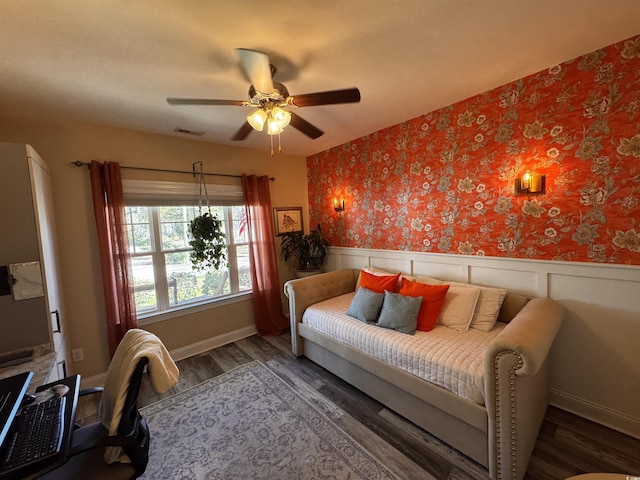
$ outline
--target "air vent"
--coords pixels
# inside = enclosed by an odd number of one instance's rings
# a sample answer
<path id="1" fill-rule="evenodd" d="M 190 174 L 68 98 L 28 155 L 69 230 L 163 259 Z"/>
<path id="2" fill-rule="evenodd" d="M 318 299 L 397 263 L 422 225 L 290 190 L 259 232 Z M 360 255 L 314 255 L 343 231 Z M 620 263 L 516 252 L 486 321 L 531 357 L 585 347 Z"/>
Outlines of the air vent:
<path id="1" fill-rule="evenodd" d="M 175 127 L 174 132 L 190 135 L 197 136 L 203 136 L 205 132 L 195 131 L 190 130 L 181 128 L 182 127 Z"/>

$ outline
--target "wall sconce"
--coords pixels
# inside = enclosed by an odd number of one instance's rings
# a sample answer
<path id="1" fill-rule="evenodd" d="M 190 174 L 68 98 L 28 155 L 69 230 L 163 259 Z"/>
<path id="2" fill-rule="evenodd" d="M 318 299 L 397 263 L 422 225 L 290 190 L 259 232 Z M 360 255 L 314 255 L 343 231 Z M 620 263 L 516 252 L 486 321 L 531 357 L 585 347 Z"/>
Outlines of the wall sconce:
<path id="1" fill-rule="evenodd" d="M 514 190 L 514 195 L 545 194 L 545 175 L 541 175 L 531 174 L 528 169 L 523 176 L 515 179 Z"/>
<path id="2" fill-rule="evenodd" d="M 345 203 L 344 199 L 340 200 L 339 199 L 334 197 L 333 202 L 334 209 L 340 216 L 345 210 Z"/>

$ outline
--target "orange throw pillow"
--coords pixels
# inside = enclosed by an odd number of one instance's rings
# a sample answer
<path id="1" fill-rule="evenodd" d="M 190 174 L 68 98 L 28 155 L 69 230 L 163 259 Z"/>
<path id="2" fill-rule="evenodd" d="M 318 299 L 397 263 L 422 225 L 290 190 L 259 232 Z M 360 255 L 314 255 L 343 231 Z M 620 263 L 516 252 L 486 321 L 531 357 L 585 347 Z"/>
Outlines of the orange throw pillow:
<path id="1" fill-rule="evenodd" d="M 364 287 L 377 293 L 383 293 L 386 290 L 396 294 L 398 280 L 400 276 L 400 273 L 393 275 L 374 275 L 363 270 L 360 273 L 359 286 Z"/>
<path id="2" fill-rule="evenodd" d="M 430 285 L 418 282 L 411 281 L 402 277 L 402 284 L 398 293 L 402 295 L 417 297 L 421 296 L 423 299 L 418 315 L 416 329 L 422 331 L 430 331 L 434 329 L 443 306 L 446 294 L 450 285 Z"/>

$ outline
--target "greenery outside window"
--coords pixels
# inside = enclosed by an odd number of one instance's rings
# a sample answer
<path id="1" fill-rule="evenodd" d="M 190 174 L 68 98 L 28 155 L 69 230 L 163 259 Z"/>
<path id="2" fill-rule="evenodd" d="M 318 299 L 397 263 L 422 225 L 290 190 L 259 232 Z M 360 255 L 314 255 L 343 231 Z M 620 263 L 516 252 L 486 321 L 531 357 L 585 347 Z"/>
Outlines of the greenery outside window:
<path id="1" fill-rule="evenodd" d="M 196 270 L 191 266 L 189 225 L 192 219 L 200 214 L 198 206 L 189 201 L 182 205 L 158 205 L 159 200 L 148 202 L 154 205 L 134 205 L 145 202 L 138 199 L 125 209 L 132 264 L 131 273 L 133 277 L 134 293 L 137 315 L 142 319 L 181 308 L 199 305 L 245 292 L 251 292 L 251 280 L 248 238 L 244 205 L 211 205 L 211 212 L 221 220 L 226 240 L 227 265 L 217 269 Z M 183 203 L 172 197 L 173 203 Z M 125 196 L 127 191 L 125 183 Z"/>

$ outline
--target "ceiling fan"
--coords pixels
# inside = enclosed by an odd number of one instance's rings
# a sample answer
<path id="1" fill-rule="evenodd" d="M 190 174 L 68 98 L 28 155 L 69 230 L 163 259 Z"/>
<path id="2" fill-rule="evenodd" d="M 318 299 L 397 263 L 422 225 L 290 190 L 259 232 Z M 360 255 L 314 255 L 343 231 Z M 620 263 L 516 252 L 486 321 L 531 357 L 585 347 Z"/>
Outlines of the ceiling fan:
<path id="1" fill-rule="evenodd" d="M 167 98 L 167 102 L 172 105 L 195 105 L 236 106 L 251 107 L 252 111 L 247 117 L 247 121 L 236 131 L 231 140 L 239 141 L 243 140 L 254 130 L 262 131 L 266 124 L 268 135 L 278 135 L 289 124 L 312 139 L 320 137 L 324 132 L 301 117 L 291 110 L 300 107 L 359 102 L 361 97 L 358 88 L 351 88 L 298 95 L 290 95 L 288 89 L 281 83 L 272 80 L 277 68 L 270 64 L 268 56 L 264 53 L 254 50 L 239 48 L 238 50 L 241 65 L 251 82 L 248 93 L 249 101 L 234 100 L 199 99 L 183 98 Z"/>

